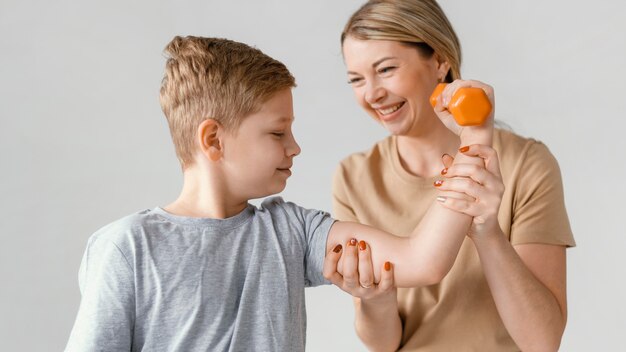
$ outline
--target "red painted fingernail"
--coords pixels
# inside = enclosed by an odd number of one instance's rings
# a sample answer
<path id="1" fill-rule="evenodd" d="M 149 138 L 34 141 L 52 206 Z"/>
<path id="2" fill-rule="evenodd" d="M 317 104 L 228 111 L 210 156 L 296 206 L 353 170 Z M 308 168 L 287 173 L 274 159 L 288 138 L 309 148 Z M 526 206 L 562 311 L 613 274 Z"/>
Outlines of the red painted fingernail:
<path id="1" fill-rule="evenodd" d="M 357 244 L 357 240 L 353 238 L 351 239 L 350 240 L 348 244 L 351 246 L 356 246 Z"/>
<path id="2" fill-rule="evenodd" d="M 441 170 L 441 175 L 446 175 L 448 171 L 448 168 L 445 168 Z"/>
<path id="3" fill-rule="evenodd" d="M 391 267 L 391 263 L 388 261 L 386 261 L 384 265 L 385 272 L 386 271 L 390 271 Z"/>
<path id="4" fill-rule="evenodd" d="M 339 244 L 335 246 L 333 250 L 334 253 L 338 253 L 342 250 L 342 246 L 343 245 Z"/>
<path id="5" fill-rule="evenodd" d="M 467 151 L 471 148 L 468 146 L 464 146 L 460 148 L 459 147 L 459 151 L 462 153 L 468 152 Z"/>
<path id="6" fill-rule="evenodd" d="M 366 242 L 365 242 L 361 240 L 359 243 L 359 249 L 361 250 L 365 250 L 366 248 Z"/>
<path id="7" fill-rule="evenodd" d="M 443 181 L 444 180 L 438 180 L 434 182 L 434 186 L 436 187 L 440 187 L 442 185 Z"/>

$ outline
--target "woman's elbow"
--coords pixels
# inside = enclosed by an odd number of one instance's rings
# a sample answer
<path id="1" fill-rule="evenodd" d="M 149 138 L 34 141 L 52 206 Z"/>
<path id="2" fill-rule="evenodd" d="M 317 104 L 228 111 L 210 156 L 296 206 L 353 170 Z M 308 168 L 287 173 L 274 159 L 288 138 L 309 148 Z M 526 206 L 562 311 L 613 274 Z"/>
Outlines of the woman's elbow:
<path id="1" fill-rule="evenodd" d="M 548 352 L 556 352 L 559 350 L 561 342 L 561 338 L 557 338 L 559 339 L 548 341 L 548 340 L 541 342 L 532 344 L 529 346 L 524 348 L 519 346 L 523 351 L 527 351 Z M 539 341 L 534 341 L 537 342 Z"/>
<path id="2" fill-rule="evenodd" d="M 537 333 L 533 336 L 526 339 L 525 343 L 519 343 L 517 347 L 520 347 L 522 351 L 555 352 L 559 350 L 561 343 L 564 330 L 564 325 L 559 327 L 553 326 L 554 329 L 549 329 L 545 330 L 545 334 Z M 546 331 L 551 330 L 551 332 Z"/>
<path id="3" fill-rule="evenodd" d="M 393 337 L 388 335 L 383 338 L 379 338 L 371 335 L 359 326 L 358 322 L 355 322 L 355 330 L 357 335 L 363 344 L 367 347 L 368 351 L 373 352 L 392 352 L 396 351 L 400 348 L 401 342 L 401 332 L 397 334 L 397 337 Z"/>

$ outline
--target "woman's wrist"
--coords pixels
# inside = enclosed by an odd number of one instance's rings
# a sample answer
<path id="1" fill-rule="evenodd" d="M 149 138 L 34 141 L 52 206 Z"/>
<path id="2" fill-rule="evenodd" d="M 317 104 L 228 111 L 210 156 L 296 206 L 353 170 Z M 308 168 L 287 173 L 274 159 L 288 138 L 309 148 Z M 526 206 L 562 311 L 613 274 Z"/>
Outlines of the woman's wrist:
<path id="1" fill-rule="evenodd" d="M 490 146 L 492 145 L 493 135 L 493 123 L 489 121 L 485 125 L 472 127 L 465 127 L 459 136 L 461 143 L 461 147 L 474 144 L 480 144 Z"/>
<path id="2" fill-rule="evenodd" d="M 484 233 L 476 234 L 470 234 L 469 238 L 470 237 L 477 248 L 484 248 L 501 245 L 503 240 L 508 243 L 501 229 L 496 224 L 496 229 L 489 231 L 484 231 Z"/>
<path id="3" fill-rule="evenodd" d="M 359 298 L 360 304 L 362 311 L 364 309 L 371 312 L 382 312 L 386 311 L 390 309 L 397 309 L 397 292 L 395 289 L 388 292 L 371 297 L 367 298 Z"/>
<path id="4" fill-rule="evenodd" d="M 493 136 L 492 132 L 485 133 L 463 134 L 460 137 L 460 143 L 461 147 L 466 146 L 478 144 L 483 145 L 492 146 Z"/>
<path id="5" fill-rule="evenodd" d="M 462 153 L 464 152 L 458 152 L 454 157 L 453 165 L 454 164 L 470 164 L 477 165 L 481 167 L 484 167 L 484 163 L 483 159 L 477 157 L 469 156 Z"/>

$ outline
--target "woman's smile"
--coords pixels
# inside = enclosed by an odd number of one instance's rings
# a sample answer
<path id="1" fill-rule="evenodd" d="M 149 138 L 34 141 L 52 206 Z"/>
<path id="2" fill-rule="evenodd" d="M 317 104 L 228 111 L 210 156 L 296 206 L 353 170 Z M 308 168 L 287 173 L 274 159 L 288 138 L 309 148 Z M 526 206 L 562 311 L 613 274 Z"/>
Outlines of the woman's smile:
<path id="1" fill-rule="evenodd" d="M 385 122 L 389 122 L 395 119 L 402 114 L 403 110 L 402 108 L 405 106 L 405 102 L 400 102 L 400 103 L 376 109 L 375 110 L 381 120 Z"/>

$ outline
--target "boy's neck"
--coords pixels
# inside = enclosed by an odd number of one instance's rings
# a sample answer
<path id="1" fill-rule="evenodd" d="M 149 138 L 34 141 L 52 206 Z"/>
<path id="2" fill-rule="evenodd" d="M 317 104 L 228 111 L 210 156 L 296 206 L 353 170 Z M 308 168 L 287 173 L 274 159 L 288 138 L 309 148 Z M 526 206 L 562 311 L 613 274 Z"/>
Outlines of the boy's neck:
<path id="1" fill-rule="evenodd" d="M 223 219 L 237 215 L 246 208 L 248 204 L 246 200 L 233 202 L 233 199 L 226 194 L 226 187 L 222 178 L 215 174 L 196 166 L 192 166 L 183 172 L 184 178 L 183 188 L 178 198 L 173 202 L 162 209 L 174 215 L 189 217 Z"/>

